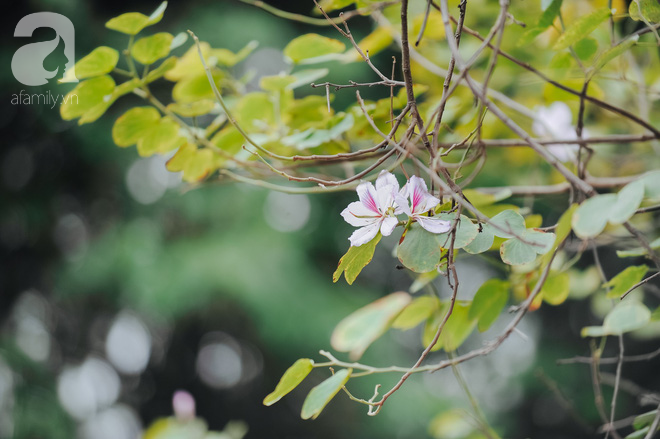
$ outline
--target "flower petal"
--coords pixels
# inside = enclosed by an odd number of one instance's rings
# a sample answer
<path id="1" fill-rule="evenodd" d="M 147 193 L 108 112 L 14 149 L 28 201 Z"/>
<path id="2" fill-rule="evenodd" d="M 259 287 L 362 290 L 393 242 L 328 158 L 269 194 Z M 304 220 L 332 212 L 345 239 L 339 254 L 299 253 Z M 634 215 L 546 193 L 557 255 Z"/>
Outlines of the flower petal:
<path id="1" fill-rule="evenodd" d="M 433 208 L 439 204 L 440 200 L 429 193 L 425 182 L 422 178 L 415 176 L 411 176 L 410 181 L 409 195 L 411 200 L 413 214 L 418 214 L 423 213 Z"/>
<path id="2" fill-rule="evenodd" d="M 370 224 L 375 221 L 380 217 L 361 203 L 361 202 L 357 201 L 349 204 L 341 213 L 342 216 L 346 222 L 355 227 L 361 227 Z"/>
<path id="3" fill-rule="evenodd" d="M 404 189 L 397 195 L 395 199 L 397 206 L 394 213 L 399 214 L 404 213 L 410 217 L 412 214 L 408 201 L 404 192 L 403 196 L 402 193 L 406 190 L 405 186 Z"/>
<path id="4" fill-rule="evenodd" d="M 451 221 L 443 220 L 437 217 L 416 216 L 415 218 L 422 228 L 430 232 L 436 234 L 448 232 L 451 228 Z"/>
<path id="5" fill-rule="evenodd" d="M 380 227 L 380 230 L 383 236 L 388 236 L 391 234 L 398 223 L 398 219 L 392 216 L 391 216 L 384 218 Z"/>
<path id="6" fill-rule="evenodd" d="M 381 188 L 385 186 L 393 186 L 395 192 L 399 192 L 399 184 L 395 176 L 391 173 L 384 169 L 379 175 L 376 181 L 375 187 L 377 191 Z"/>
<path id="7" fill-rule="evenodd" d="M 363 182 L 358 185 L 357 190 L 358 195 L 360 202 L 374 213 L 381 214 L 379 207 L 376 200 L 376 190 L 371 182 Z"/>
<path id="8" fill-rule="evenodd" d="M 372 240 L 377 234 L 379 230 L 380 226 L 380 221 L 374 221 L 374 223 L 358 229 L 354 231 L 352 235 L 348 238 L 352 246 L 360 246 Z"/>

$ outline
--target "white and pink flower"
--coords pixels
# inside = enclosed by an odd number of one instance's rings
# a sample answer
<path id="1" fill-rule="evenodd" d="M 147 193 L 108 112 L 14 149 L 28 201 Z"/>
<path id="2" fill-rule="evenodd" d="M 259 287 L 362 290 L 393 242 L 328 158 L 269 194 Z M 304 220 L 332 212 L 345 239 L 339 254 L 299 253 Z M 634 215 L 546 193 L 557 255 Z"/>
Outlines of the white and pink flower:
<path id="1" fill-rule="evenodd" d="M 411 176 L 409 181 L 397 196 L 396 201 L 401 210 L 411 218 L 419 223 L 421 227 L 432 233 L 445 233 L 451 229 L 451 222 L 434 216 L 426 216 L 425 213 L 431 211 L 440 203 L 439 199 L 429 193 L 425 182 L 422 178 L 415 176 Z M 406 198 L 411 202 L 409 204 Z"/>
<path id="2" fill-rule="evenodd" d="M 395 176 L 387 171 L 382 171 L 378 177 L 375 186 L 370 182 L 363 182 L 358 185 L 357 190 L 359 201 L 350 203 L 347 208 L 342 211 L 341 215 L 351 226 L 360 227 L 348 238 L 352 246 L 359 246 L 372 240 L 380 232 L 384 236 L 389 236 L 399 222 L 395 215 L 400 214 L 402 210 L 397 207 L 395 199 L 399 191 L 399 185 Z"/>

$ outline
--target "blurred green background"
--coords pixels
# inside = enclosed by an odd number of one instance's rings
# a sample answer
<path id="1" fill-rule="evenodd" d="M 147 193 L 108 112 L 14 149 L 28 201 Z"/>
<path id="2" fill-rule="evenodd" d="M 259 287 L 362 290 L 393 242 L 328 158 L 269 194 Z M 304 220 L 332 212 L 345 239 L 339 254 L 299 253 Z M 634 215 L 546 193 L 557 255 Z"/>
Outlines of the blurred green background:
<path id="1" fill-rule="evenodd" d="M 340 394 L 317 421 L 300 421 L 299 410 L 307 390 L 327 376 L 319 371 L 283 401 L 268 409 L 260 403 L 289 365 L 299 357 L 319 358 L 318 349 L 328 349 L 331 330 L 344 316 L 382 295 L 408 287 L 411 279 L 388 253 L 397 242 L 389 238 L 354 286 L 330 282 L 339 257 L 346 251 L 351 230 L 338 214 L 354 197 L 353 192 L 321 196 L 287 195 L 239 185 L 183 187 L 176 175 L 166 173 L 163 158 L 139 158 L 135 150 L 115 148 L 110 135 L 113 121 L 137 100 L 127 99 L 112 107 L 98 122 L 80 127 L 61 120 L 57 109 L 36 105 L 10 105 L 11 96 L 25 87 L 12 77 L 10 59 L 22 42 L 12 36 L 17 20 L 34 11 L 52 11 L 66 15 L 75 24 L 77 57 L 100 45 L 124 46 L 124 38 L 102 26 L 109 18 L 130 11 L 151 12 L 158 2 L 100 2 L 35 0 L 5 2 L 2 26 L 0 120 L 3 135 L 0 164 L 0 438 L 49 438 L 132 439 L 159 417 L 171 415 L 171 395 L 178 389 L 186 389 L 196 398 L 199 415 L 214 429 L 222 429 L 230 419 L 246 421 L 249 438 L 386 438 L 462 437 L 460 424 L 448 430 L 430 428 L 432 418 L 448 410 L 470 406 L 449 370 L 411 379 L 376 418 L 366 416 L 366 410 Z M 506 437 L 590 437 L 597 421 L 587 366 L 555 366 L 555 359 L 588 352 L 588 344 L 577 335 L 590 312 L 588 303 L 574 301 L 560 308 L 543 307 L 520 326 L 528 338 L 514 337 L 492 356 L 463 365 L 462 370 L 493 425 Z M 237 77 L 253 69 L 258 75 L 275 74 L 286 67 L 280 51 L 295 35 L 320 29 L 291 23 L 235 1 L 172 2 L 158 28 L 175 34 L 190 29 L 214 46 L 237 50 L 253 39 L 261 45 L 237 70 Z M 413 364 L 421 349 L 418 333 L 391 333 L 375 344 L 362 361 L 377 366 Z M 458 266 L 468 280 L 462 288 L 471 293 L 487 278 L 501 275 L 477 257 Z M 648 389 L 660 386 L 656 362 L 626 366 L 626 373 Z M 360 62 L 335 69 L 332 81 L 368 80 L 372 75 Z M 367 378 L 351 390 L 358 395 L 370 396 L 376 383 L 391 385 L 398 376 Z M 293 12 L 310 13 L 312 2 L 268 2 Z M 367 18 L 356 18 L 351 27 L 356 36 L 366 35 L 373 26 Z M 506 183 L 516 179 L 491 170 L 481 182 Z M 626 352 L 649 352 L 653 342 L 632 341 Z M 463 349 L 477 346 L 497 332 L 498 328 L 471 339 Z M 337 109 L 353 101 L 353 93 L 337 93 Z M 623 392 L 621 407 L 633 406 L 637 397 Z M 612 254 L 602 254 L 606 267 L 619 271 Z M 564 397 L 577 407 L 578 420 L 563 405 Z M 386 51 L 378 59 L 385 71 L 390 57 Z M 53 83 L 40 89 L 62 93 Z M 33 38 L 53 38 L 46 29 Z M 566 395 L 559 397 L 554 389 L 558 385 Z M 552 215 L 552 199 L 545 208 Z"/>

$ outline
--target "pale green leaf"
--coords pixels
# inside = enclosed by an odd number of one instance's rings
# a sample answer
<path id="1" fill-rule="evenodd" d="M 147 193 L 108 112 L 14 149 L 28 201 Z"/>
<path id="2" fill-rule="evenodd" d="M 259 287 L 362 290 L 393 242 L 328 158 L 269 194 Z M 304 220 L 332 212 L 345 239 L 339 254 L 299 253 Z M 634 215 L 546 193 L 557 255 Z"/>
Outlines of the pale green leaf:
<path id="1" fill-rule="evenodd" d="M 618 192 L 616 203 L 611 208 L 609 216 L 609 222 L 613 224 L 622 224 L 632 217 L 640 205 L 644 196 L 644 182 L 641 180 L 637 180 L 628 184 Z"/>
<path id="2" fill-rule="evenodd" d="M 636 330 L 643 327 L 650 321 L 651 313 L 647 307 L 640 302 L 633 300 L 627 300 L 621 302 L 615 306 L 613 310 L 609 312 L 605 319 L 602 327 L 595 326 L 583 328 L 581 333 L 583 337 L 591 336 L 592 337 L 598 337 L 606 335 L 620 335 L 624 333 Z"/>
<path id="3" fill-rule="evenodd" d="M 506 238 L 512 238 L 515 236 L 520 236 L 526 231 L 525 220 L 519 213 L 509 209 L 501 212 L 492 218 L 491 218 L 489 222 L 492 226 L 492 230 L 495 236 Z"/>
<path id="4" fill-rule="evenodd" d="M 312 389 L 307 396 L 303 404 L 301 415 L 301 419 L 316 419 L 325 407 L 342 388 L 349 379 L 353 369 L 342 369 Z"/>
<path id="5" fill-rule="evenodd" d="M 331 344 L 334 349 L 340 352 L 349 352 L 349 357 L 354 361 L 360 358 L 366 349 L 377 339 L 384 334 L 398 315 L 411 302 L 411 296 L 405 292 L 396 292 L 375 301 L 354 312 L 342 320 L 334 329 L 331 339 Z"/>
<path id="6" fill-rule="evenodd" d="M 608 63 L 619 56 L 627 51 L 631 47 L 637 43 L 639 39 L 639 35 L 635 35 L 621 42 L 615 46 L 608 49 L 599 55 L 595 62 L 593 67 L 589 74 L 589 77 L 593 77 L 598 71 Z"/>
<path id="7" fill-rule="evenodd" d="M 492 246 L 494 241 L 494 235 L 493 228 L 488 224 L 483 224 L 481 230 L 473 240 L 466 246 L 464 248 L 465 251 L 471 254 L 477 254 L 482 253 L 489 250 Z"/>
<path id="8" fill-rule="evenodd" d="M 135 35 L 148 26 L 158 23 L 162 18 L 164 12 L 167 6 L 167 2 L 162 2 L 156 10 L 149 16 L 137 12 L 125 13 L 106 22 L 105 26 L 110 29 L 130 35 Z"/>
<path id="9" fill-rule="evenodd" d="M 612 207 L 617 202 L 617 196 L 614 194 L 595 195 L 583 202 L 576 210 L 572 219 L 572 226 L 575 234 L 581 238 L 592 238 L 600 234 L 604 229 L 608 221 Z"/>

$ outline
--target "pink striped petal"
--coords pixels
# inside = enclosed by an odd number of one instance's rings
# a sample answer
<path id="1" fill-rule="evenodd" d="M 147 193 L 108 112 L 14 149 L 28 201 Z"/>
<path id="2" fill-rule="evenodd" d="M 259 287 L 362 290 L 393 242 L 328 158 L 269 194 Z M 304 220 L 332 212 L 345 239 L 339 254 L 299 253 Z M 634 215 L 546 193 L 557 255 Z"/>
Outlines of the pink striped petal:
<path id="1" fill-rule="evenodd" d="M 373 212 L 377 214 L 381 213 L 378 207 L 376 199 L 376 191 L 372 183 L 368 182 L 363 182 L 358 185 L 357 190 L 358 195 L 359 199 L 362 204 Z"/>

